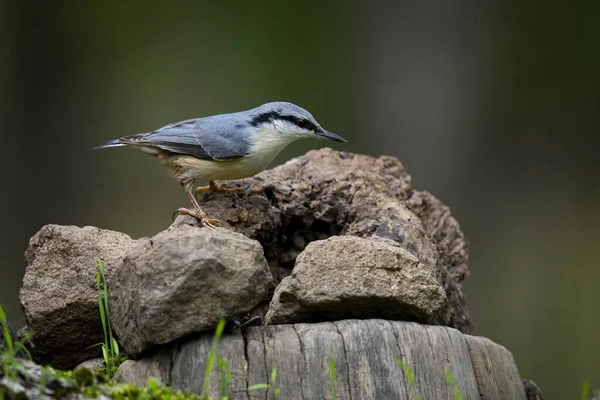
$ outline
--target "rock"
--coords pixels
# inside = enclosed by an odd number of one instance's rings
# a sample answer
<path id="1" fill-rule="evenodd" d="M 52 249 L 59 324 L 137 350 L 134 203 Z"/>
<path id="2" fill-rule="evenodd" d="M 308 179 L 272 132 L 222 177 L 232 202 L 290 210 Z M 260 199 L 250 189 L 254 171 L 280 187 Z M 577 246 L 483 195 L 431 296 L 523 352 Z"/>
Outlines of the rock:
<path id="1" fill-rule="evenodd" d="M 410 176 L 396 158 L 384 156 L 377 158 L 321 148 L 258 175 L 235 183 L 247 192 L 247 196 L 222 193 L 206 193 L 201 201 L 208 214 L 227 223 L 227 228 L 241 233 L 260 242 L 263 246 L 276 284 L 290 274 L 297 258 L 310 242 L 336 236 L 376 237 L 393 240 L 412 254 L 424 265 L 434 265 L 437 280 L 445 290 L 449 306 L 446 320 L 442 323 L 468 333 L 472 326 L 460 283 L 468 275 L 467 262 L 468 258 L 467 243 L 457 222 L 450 214 L 450 210 L 431 194 L 413 189 Z M 174 226 L 188 225 L 199 226 L 192 217 L 182 216 L 176 219 Z"/>
<path id="2" fill-rule="evenodd" d="M 232 399 L 255 399 L 274 398 L 272 394 L 266 395 L 266 389 L 248 391 L 251 385 L 271 382 L 272 368 L 277 367 L 276 380 L 271 388 L 280 390 L 279 398 L 307 400 L 332 398 L 331 359 L 334 365 L 336 394 L 338 399 L 395 399 L 416 398 L 415 389 L 421 399 L 455 399 L 455 389 L 447 380 L 446 374 L 451 374 L 463 399 L 525 399 L 525 390 L 512 355 L 503 347 L 484 338 L 465 335 L 452 328 L 441 326 L 426 326 L 411 322 L 376 320 L 346 320 L 326 323 L 264 326 L 250 328 L 244 336 L 238 332 L 221 336 L 216 355 L 227 361 L 231 374 L 231 380 L 227 394 Z M 201 395 L 212 342 L 212 333 L 205 333 L 188 338 L 175 345 L 170 345 L 129 364 L 128 382 L 143 382 L 150 374 L 144 365 L 152 365 L 155 372 L 159 370 L 163 383 Z M 218 399 L 221 395 L 222 372 L 215 363 L 209 379 L 209 395 Z M 398 364 L 399 360 L 413 372 L 416 389 L 411 388 L 406 374 Z"/>
<path id="3" fill-rule="evenodd" d="M 34 336 L 31 342 L 36 360 L 67 369 L 98 354 L 98 349 L 88 347 L 103 340 L 98 310 L 95 279 L 97 258 L 103 258 L 107 269 L 112 320 L 122 345 L 135 356 L 155 345 L 168 342 L 190 333 L 212 329 L 219 318 L 240 316 L 248 312 L 265 316 L 273 293 L 272 275 L 276 284 L 282 282 L 269 311 L 269 322 L 378 317 L 407 319 L 456 327 L 463 332 L 471 332 L 471 322 L 460 283 L 468 274 L 466 241 L 450 210 L 430 193 L 413 190 L 410 178 L 399 161 L 392 157 L 375 158 L 321 148 L 283 165 L 236 183 L 246 190 L 247 196 L 218 192 L 205 194 L 201 204 L 210 216 L 221 218 L 230 231 L 198 229 L 198 220 L 180 215 L 169 229 L 150 239 L 132 240 L 124 234 L 92 228 L 46 226 L 32 238 L 26 257 L 28 265 L 21 294 L 21 303 Z M 336 254 L 350 258 L 351 263 L 343 263 Z M 344 283 L 332 288 L 330 282 Z M 295 264 L 297 271 L 288 279 Z M 271 272 L 266 268 L 263 250 Z M 390 276 L 396 285 L 388 285 Z"/>
<path id="4" fill-rule="evenodd" d="M 79 363 L 98 355 L 100 351 L 99 347 L 87 348 L 104 340 L 99 311 L 96 282 L 97 260 L 103 259 L 109 286 L 115 270 L 133 242 L 126 234 L 89 227 L 80 228 L 73 226 L 46 225 L 32 237 L 25 255 L 27 266 L 20 294 L 20 301 L 29 328 L 32 332 L 33 354 L 35 360 L 44 364 L 50 364 L 57 368 L 70 369 Z"/>
<path id="5" fill-rule="evenodd" d="M 116 382 L 133 384 L 142 387 L 146 385 L 149 378 L 155 378 L 162 382 L 165 378 L 162 375 L 157 361 L 149 359 L 145 359 L 140 361 L 127 360 L 122 363 L 115 374 L 114 379 Z"/>
<path id="6" fill-rule="evenodd" d="M 265 323 L 270 324 L 329 321 L 352 318 L 377 318 L 412 321 L 430 324 L 446 323 L 449 318 L 448 300 L 444 288 L 437 280 L 433 253 L 428 265 L 397 243 L 391 240 L 376 238 L 361 238 L 349 236 L 335 236 L 325 240 L 311 242 L 298 257 L 291 276 L 284 278 L 276 290 Z"/>
<path id="7" fill-rule="evenodd" d="M 591 391 L 588 396 L 588 400 L 600 400 L 600 388 L 599 390 L 598 388 Z"/>
<path id="8" fill-rule="evenodd" d="M 230 318 L 244 314 L 264 300 L 272 283 L 271 275 L 260 244 L 240 234 L 221 229 L 200 229 L 180 224 L 158 234 L 152 238 L 139 240 L 128 254 L 122 265 L 115 273 L 110 292 L 110 309 L 112 325 L 118 336 L 121 344 L 132 357 L 154 346 L 166 343 L 192 333 L 212 329 L 221 318 Z"/>
<path id="9" fill-rule="evenodd" d="M 41 400 L 61 399 L 68 400 L 81 400 L 90 399 L 94 398 L 82 395 L 82 388 L 78 382 L 62 373 L 56 371 L 51 368 L 42 366 L 26 360 L 16 360 L 18 361 L 5 364 L 11 373 L 10 376 L 5 376 L 5 369 L 0 367 L 0 398 L 6 399 Z M 108 400 L 108 397 L 101 394 L 97 396 L 97 400 Z"/>
<path id="10" fill-rule="evenodd" d="M 79 364 L 73 369 L 73 373 L 75 373 L 81 369 L 86 368 L 90 370 L 91 371 L 95 371 L 100 370 L 105 368 L 104 359 L 102 358 L 94 358 L 85 361 Z"/>

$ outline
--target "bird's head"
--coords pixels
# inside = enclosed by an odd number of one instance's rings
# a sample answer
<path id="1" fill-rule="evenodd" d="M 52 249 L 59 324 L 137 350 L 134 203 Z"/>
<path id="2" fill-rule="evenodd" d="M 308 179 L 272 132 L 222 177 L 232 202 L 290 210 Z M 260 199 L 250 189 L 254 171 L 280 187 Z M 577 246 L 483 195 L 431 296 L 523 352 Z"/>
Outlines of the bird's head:
<path id="1" fill-rule="evenodd" d="M 260 106 L 253 110 L 250 124 L 257 128 L 272 128 L 275 132 L 291 139 L 298 139 L 307 137 L 311 137 L 321 139 L 328 139 L 333 141 L 346 143 L 347 141 L 343 138 L 322 128 L 308 111 L 294 104 L 287 102 L 271 102 Z"/>

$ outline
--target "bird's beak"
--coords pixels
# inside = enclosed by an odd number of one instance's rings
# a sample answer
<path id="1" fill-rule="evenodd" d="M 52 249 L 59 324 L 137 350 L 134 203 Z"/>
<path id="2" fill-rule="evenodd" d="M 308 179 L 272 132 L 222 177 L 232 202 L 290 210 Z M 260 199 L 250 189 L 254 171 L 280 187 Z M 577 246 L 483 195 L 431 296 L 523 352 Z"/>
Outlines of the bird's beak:
<path id="1" fill-rule="evenodd" d="M 328 131 L 321 128 L 321 130 L 314 133 L 319 137 L 324 138 L 337 142 L 347 143 L 347 141 L 343 138 L 333 133 Z"/>

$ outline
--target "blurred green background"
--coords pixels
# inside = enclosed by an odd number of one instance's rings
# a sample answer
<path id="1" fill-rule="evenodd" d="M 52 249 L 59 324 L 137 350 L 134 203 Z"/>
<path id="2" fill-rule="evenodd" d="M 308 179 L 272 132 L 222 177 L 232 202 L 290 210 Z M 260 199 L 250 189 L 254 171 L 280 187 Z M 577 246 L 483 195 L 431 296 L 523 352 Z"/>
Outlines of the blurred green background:
<path id="1" fill-rule="evenodd" d="M 371 2 L 357 1 L 231 2 L 3 2 L 0 17 L 0 107 L 2 152 L 0 302 L 15 325 L 24 323 L 17 299 L 28 240 L 44 223 L 91 225 L 125 232 L 134 237 L 153 235 L 170 224 L 172 211 L 189 201 L 179 186 L 155 159 L 129 149 L 94 152 L 91 147 L 118 136 L 148 131 L 174 121 L 251 108 L 271 100 L 288 100 L 305 107 L 328 129 L 350 140 L 334 148 L 374 155 L 388 154 L 400 158 L 412 175 L 415 188 L 429 190 L 450 206 L 470 241 L 470 277 L 464 284 L 477 335 L 486 336 L 512 350 L 523 376 L 535 379 L 549 399 L 579 398 L 583 380 L 590 376 L 593 386 L 600 386 L 600 267 L 600 161 L 598 155 L 600 116 L 600 44 L 599 3 L 506 2 L 501 5 L 490 2 Z M 277 160 L 277 164 L 323 144 L 315 141 L 295 142 Z"/>

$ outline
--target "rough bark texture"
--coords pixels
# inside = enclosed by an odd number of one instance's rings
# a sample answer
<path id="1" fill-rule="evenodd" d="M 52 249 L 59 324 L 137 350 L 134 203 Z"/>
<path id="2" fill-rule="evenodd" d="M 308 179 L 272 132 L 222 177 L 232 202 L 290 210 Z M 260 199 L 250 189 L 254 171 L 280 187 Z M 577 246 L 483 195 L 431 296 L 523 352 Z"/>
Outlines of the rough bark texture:
<path id="1" fill-rule="evenodd" d="M 455 399 L 454 388 L 448 383 L 444 371 L 448 371 L 455 380 L 463 399 L 525 399 L 525 390 L 512 355 L 503 347 L 483 338 L 465 335 L 449 327 L 420 325 L 416 323 L 379 320 L 345 320 L 331 323 L 280 325 L 250 328 L 244 335 L 238 332 L 222 336 L 217 355 L 228 361 L 232 377 L 228 394 L 235 399 L 275 399 L 266 389 L 247 391 L 249 386 L 261 383 L 270 383 L 272 368 L 277 366 L 277 377 L 275 387 L 280 389 L 280 398 L 301 399 L 332 399 L 332 386 L 330 357 L 334 360 L 336 374 L 335 385 L 338 399 L 415 399 L 417 391 L 421 399 Z M 118 374 L 123 381 L 145 382 L 151 375 L 176 388 L 201 393 L 213 335 L 205 333 L 165 347 L 139 361 L 128 361 Z M 210 394 L 216 398 L 220 393 L 221 378 L 217 367 L 210 377 Z M 400 360 L 415 373 L 416 392 L 409 383 L 406 374 L 396 363 Z"/>
<path id="2" fill-rule="evenodd" d="M 109 285 L 114 271 L 118 267 L 134 240 L 122 233 L 104 230 L 93 227 L 84 227 L 47 225 L 31 238 L 26 254 L 27 267 L 20 293 L 20 299 L 29 330 L 33 332 L 31 340 L 35 360 L 43 364 L 50 364 L 57 368 L 69 369 L 81 362 L 98 354 L 98 348 L 87 348 L 104 340 L 99 314 L 96 282 L 97 262 L 100 257 L 104 261 Z"/>
<path id="3" fill-rule="evenodd" d="M 460 283 L 468 274 L 467 264 L 468 254 L 466 240 L 457 222 L 450 214 L 450 210 L 431 194 L 412 189 L 410 176 L 396 158 L 387 156 L 377 158 L 326 149 L 321 149 L 292 160 L 283 165 L 236 183 L 247 191 L 247 196 L 219 193 L 207 193 L 201 201 L 208 215 L 221 219 L 231 229 L 258 240 L 264 247 L 276 284 L 291 273 L 296 258 L 310 242 L 338 235 L 387 238 L 393 240 L 416 257 L 425 265 L 434 265 L 436 277 L 444 288 L 449 301 L 447 319 L 440 322 L 466 333 L 471 332 L 472 326 Z M 175 221 L 175 225 L 183 224 L 198 225 L 194 218 L 182 216 Z"/>
<path id="4" fill-rule="evenodd" d="M 139 240 L 125 258 L 123 263 L 114 274 L 113 284 L 110 289 L 110 303 L 111 321 L 122 345 L 132 357 L 155 345 L 164 344 L 192 333 L 212 329 L 221 318 L 229 319 L 246 313 L 264 300 L 272 283 L 270 271 L 259 243 L 240 234 L 221 229 L 214 230 L 177 226 L 160 233 L 152 238 Z"/>

